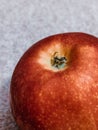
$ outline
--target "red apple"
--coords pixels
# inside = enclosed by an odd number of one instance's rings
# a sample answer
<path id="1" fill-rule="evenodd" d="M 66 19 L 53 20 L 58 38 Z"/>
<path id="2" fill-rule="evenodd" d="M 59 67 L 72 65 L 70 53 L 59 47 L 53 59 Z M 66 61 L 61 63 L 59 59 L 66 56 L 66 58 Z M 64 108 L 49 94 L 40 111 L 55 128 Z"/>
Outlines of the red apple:
<path id="1" fill-rule="evenodd" d="M 20 60 L 16 67 L 12 77 L 11 86 L 11 106 L 13 115 L 17 123 L 21 130 L 98 130 L 98 39 L 95 37 L 87 34 L 81 33 L 66 33 L 64 34 L 60 34 L 48 37 L 38 42 L 31 47 L 23 56 Z"/>

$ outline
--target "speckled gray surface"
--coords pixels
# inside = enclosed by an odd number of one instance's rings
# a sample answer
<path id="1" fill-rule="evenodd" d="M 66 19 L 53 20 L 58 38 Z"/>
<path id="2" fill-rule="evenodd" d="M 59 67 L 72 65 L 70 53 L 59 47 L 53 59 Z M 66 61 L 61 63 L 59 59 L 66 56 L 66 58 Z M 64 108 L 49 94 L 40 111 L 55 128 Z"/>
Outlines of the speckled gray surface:
<path id="1" fill-rule="evenodd" d="M 17 127 L 14 121 L 10 111 L 9 98 L 9 89 L 11 77 L 13 70 L 19 59 L 27 48 L 37 41 L 47 36 L 58 33 L 67 32 L 84 32 L 92 34 L 98 37 L 98 0 L 46 0 L 0 0 L 0 130 L 17 130 Z"/>

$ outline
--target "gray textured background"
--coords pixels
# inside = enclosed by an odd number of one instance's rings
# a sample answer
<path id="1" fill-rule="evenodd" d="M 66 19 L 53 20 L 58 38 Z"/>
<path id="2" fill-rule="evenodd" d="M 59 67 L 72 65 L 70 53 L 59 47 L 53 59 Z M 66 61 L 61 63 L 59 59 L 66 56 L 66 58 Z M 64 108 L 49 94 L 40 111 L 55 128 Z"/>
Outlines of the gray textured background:
<path id="1" fill-rule="evenodd" d="M 47 36 L 58 33 L 67 32 L 78 32 L 76 31 L 86 32 L 94 35 L 98 37 L 98 0 L 45 0 L 0 0 L 0 130 L 17 130 L 17 128 L 10 112 L 9 99 L 9 89 L 11 76 L 15 66 L 19 59 L 27 48 L 37 41 Z"/>

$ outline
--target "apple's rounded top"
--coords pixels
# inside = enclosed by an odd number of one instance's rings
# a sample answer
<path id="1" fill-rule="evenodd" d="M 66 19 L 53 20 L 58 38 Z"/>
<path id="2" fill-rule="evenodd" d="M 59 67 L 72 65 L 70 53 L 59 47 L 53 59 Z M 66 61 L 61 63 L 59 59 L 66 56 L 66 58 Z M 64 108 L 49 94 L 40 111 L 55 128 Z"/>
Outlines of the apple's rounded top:
<path id="1" fill-rule="evenodd" d="M 31 48 L 24 54 L 19 63 L 18 66 L 21 66 L 23 69 L 24 63 L 28 63 L 27 67 L 28 66 L 36 71 L 38 68 L 51 71 L 56 72 L 64 70 L 66 70 L 71 63 L 73 58 L 77 59 L 81 53 L 82 55 L 82 57 L 87 54 L 86 59 L 87 57 L 88 59 L 89 53 L 92 57 L 94 53 L 94 49 L 98 49 L 98 38 L 95 37 L 91 35 L 83 33 L 76 32 L 74 33 L 69 33 L 57 34 L 46 38 L 41 40 L 35 44 L 31 46 Z M 73 60 L 75 61 L 77 60 Z M 36 67 L 37 65 L 37 69 Z"/>

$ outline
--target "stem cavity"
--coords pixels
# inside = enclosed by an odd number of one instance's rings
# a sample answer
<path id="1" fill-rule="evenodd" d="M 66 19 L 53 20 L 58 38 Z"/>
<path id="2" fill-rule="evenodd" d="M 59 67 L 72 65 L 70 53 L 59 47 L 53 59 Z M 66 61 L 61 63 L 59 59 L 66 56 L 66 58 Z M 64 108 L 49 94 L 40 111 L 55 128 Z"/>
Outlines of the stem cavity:
<path id="1" fill-rule="evenodd" d="M 51 60 L 51 65 L 55 68 L 59 69 L 63 69 L 65 66 L 67 61 L 66 57 L 62 56 L 60 56 L 59 57 L 58 52 L 55 52 L 52 57 Z"/>

